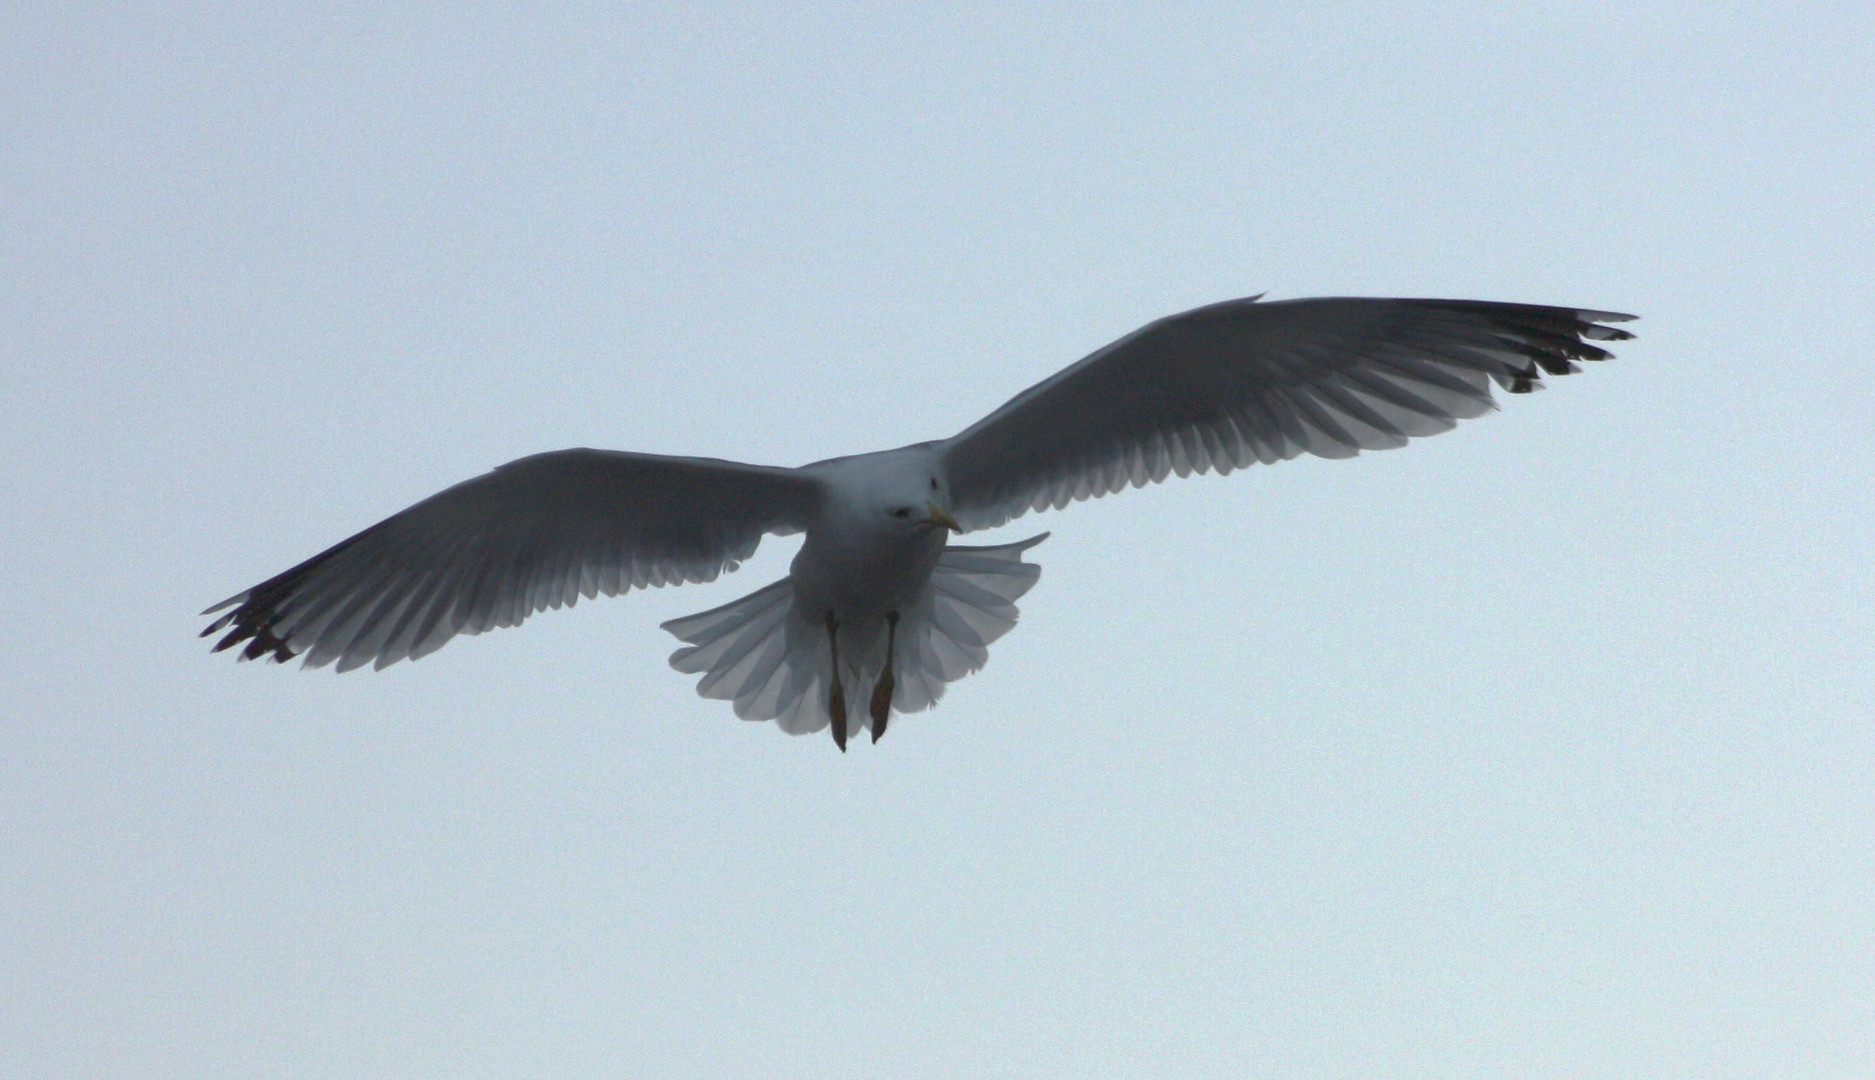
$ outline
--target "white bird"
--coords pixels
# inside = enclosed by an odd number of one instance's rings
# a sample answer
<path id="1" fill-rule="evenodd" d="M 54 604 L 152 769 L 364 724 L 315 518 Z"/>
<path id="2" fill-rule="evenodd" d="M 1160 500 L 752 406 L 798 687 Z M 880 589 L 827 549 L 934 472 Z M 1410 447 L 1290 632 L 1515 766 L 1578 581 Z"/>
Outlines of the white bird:
<path id="1" fill-rule="evenodd" d="M 850 731 L 869 728 L 876 743 L 893 713 L 929 708 L 949 684 L 985 664 L 988 645 L 1016 624 L 1016 601 L 1041 573 L 1021 556 L 1048 534 L 994 547 L 948 546 L 948 534 L 995 527 L 1023 514 L 1185 475 L 1271 463 L 1310 453 L 1333 459 L 1400 445 L 1495 408 L 1490 384 L 1521 394 L 1610 353 L 1593 343 L 1632 337 L 1606 324 L 1633 318 L 1619 313 L 1480 301 L 1332 298 L 1263 302 L 1254 297 L 1210 305 L 1155 321 L 1040 382 L 953 438 L 789 468 L 579 448 L 528 456 L 445 490 L 202 613 L 231 608 L 202 633 L 226 632 L 215 651 L 246 643 L 239 656 L 349 669 L 423 657 L 458 635 L 517 625 L 535 612 L 647 586 L 710 581 L 750 557 L 764 534 L 807 534 L 786 578 L 719 608 L 662 624 L 685 644 L 669 660 L 678 671 L 700 674 L 699 695 L 732 701 L 737 715 L 802 735 L 829 727 L 842 752 Z"/>

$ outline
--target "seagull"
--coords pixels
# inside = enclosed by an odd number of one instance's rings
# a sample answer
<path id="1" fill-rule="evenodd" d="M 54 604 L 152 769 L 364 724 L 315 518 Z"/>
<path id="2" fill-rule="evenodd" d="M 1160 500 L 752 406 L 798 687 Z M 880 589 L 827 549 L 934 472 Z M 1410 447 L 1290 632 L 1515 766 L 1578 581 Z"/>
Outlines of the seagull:
<path id="1" fill-rule="evenodd" d="M 1179 477 L 1288 460 L 1305 453 L 1333 459 L 1399 446 L 1495 409 L 1492 384 L 1517 395 L 1611 355 L 1596 343 L 1628 340 L 1627 314 L 1512 303 L 1431 299 L 1317 298 L 1268 302 L 1257 296 L 1211 304 L 1154 321 L 1036 384 L 954 437 L 789 468 L 698 458 L 579 448 L 529 455 L 442 491 L 205 611 L 215 650 L 342 671 L 424 657 L 456 636 L 518 625 L 534 613 L 636 588 L 711 581 L 751 557 L 764 535 L 806 534 L 786 578 L 721 607 L 661 624 L 683 644 L 669 659 L 676 671 L 699 675 L 699 695 L 732 702 L 736 715 L 800 735 L 828 728 L 843 753 L 850 733 L 868 729 L 875 744 L 894 715 L 930 708 L 950 683 L 983 667 L 991 644 L 1017 623 L 1016 601 L 1039 580 L 1040 568 L 1022 557 L 1049 534 L 994 546 L 950 545 L 950 535 L 994 528 L 1022 515 Z"/>

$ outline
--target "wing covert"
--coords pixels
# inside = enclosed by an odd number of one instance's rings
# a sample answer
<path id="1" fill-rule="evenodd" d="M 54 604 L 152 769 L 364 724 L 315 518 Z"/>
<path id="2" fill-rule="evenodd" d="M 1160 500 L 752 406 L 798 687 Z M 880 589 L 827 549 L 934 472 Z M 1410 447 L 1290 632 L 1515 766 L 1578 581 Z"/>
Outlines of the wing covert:
<path id="1" fill-rule="evenodd" d="M 227 630 L 215 651 L 246 643 L 241 659 L 269 656 L 281 662 L 301 654 L 307 667 L 337 662 L 337 671 L 422 657 L 456 636 L 519 624 L 534 612 L 648 586 L 708 581 L 753 555 L 763 535 L 803 531 L 821 492 L 820 482 L 798 471 L 722 461 L 574 448 L 525 457 L 440 492 L 203 613 L 234 607 L 203 631 L 203 637 Z"/>
<path id="2" fill-rule="evenodd" d="M 1540 388 L 1542 376 L 1575 373 L 1577 360 L 1600 361 L 1611 355 L 1593 342 L 1627 340 L 1632 334 L 1603 324 L 1634 318 L 1618 313 L 1484 301 L 1346 298 L 1318 298 L 1264 303 L 1253 297 L 1205 306 L 1153 322 L 1023 392 L 984 419 L 941 445 L 955 517 L 970 530 L 994 527 L 1022 514 L 1214 468 L 1223 473 L 1258 462 L 1267 464 L 1309 453 L 1332 458 L 1403 445 L 1411 437 L 1434 434 L 1494 408 L 1491 385 L 1519 394 Z"/>

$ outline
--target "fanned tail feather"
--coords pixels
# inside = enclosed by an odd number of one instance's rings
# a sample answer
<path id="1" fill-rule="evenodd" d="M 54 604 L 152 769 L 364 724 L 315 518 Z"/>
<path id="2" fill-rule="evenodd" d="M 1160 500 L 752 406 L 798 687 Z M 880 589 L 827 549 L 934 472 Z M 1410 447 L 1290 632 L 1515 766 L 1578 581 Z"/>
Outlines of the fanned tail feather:
<path id="1" fill-rule="evenodd" d="M 705 698 L 732 701 L 737 716 L 750 721 L 774 720 L 788 734 L 815 733 L 828 727 L 830 650 L 824 625 L 796 604 L 792 580 L 786 578 L 724 606 L 661 624 L 687 646 L 671 654 L 670 665 L 680 672 L 702 675 L 696 690 Z M 900 616 L 894 652 L 893 710 L 905 714 L 930 708 L 942 695 L 947 684 L 980 669 L 988 659 L 988 646 L 1016 625 L 1019 613 L 1015 602 L 1039 580 L 1040 566 L 1022 561 L 1022 554 L 1048 537 L 1046 532 L 1018 543 L 981 547 L 946 547 L 927 586 Z M 871 730 L 868 704 L 885 662 L 886 623 L 880 618 L 848 620 L 840 628 L 840 676 L 847 704 L 849 731 Z"/>

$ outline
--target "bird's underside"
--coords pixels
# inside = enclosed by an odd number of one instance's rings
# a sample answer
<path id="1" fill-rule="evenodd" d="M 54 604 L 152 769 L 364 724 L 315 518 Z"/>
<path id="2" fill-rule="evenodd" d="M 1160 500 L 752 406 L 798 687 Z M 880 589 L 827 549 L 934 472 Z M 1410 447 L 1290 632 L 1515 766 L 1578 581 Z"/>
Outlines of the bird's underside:
<path id="1" fill-rule="evenodd" d="M 789 734 L 806 734 L 829 727 L 843 749 L 848 733 L 869 729 L 875 742 L 885 731 L 891 712 L 912 713 L 934 706 L 948 684 L 983 667 L 990 644 L 1014 627 L 1019 616 L 1015 602 L 1038 581 L 1041 569 L 1021 556 L 1048 536 L 1043 534 L 1019 542 L 989 547 L 946 546 L 920 595 L 902 609 L 842 619 L 820 607 L 802 603 L 789 577 L 721 607 L 664 623 L 662 627 L 687 644 L 669 659 L 676 671 L 702 675 L 697 688 L 700 696 L 731 701 L 739 718 L 774 721 Z"/>
<path id="2" fill-rule="evenodd" d="M 789 577 L 721 607 L 664 624 L 685 645 L 670 658 L 677 670 L 700 675 L 699 694 L 732 701 L 737 715 L 801 734 L 829 727 L 843 750 L 849 732 L 883 733 L 892 713 L 928 709 L 950 682 L 982 666 L 990 643 L 1016 623 L 1016 601 L 1040 575 L 1021 555 L 1042 538 L 986 548 L 944 546 L 943 533 L 991 528 L 1023 514 L 1213 468 L 1222 473 L 1310 453 L 1331 458 L 1398 446 L 1494 408 L 1492 387 L 1519 394 L 1609 355 L 1599 343 L 1628 339 L 1617 313 L 1474 301 L 1336 298 L 1263 303 L 1254 298 L 1215 304 L 1156 321 L 1042 381 L 953 438 L 787 470 L 716 460 L 579 449 L 532 455 L 446 490 L 209 609 L 216 651 L 344 669 L 421 658 L 456 636 L 516 625 L 535 612 L 647 586 L 709 581 L 749 557 L 764 534 L 808 534 Z"/>

